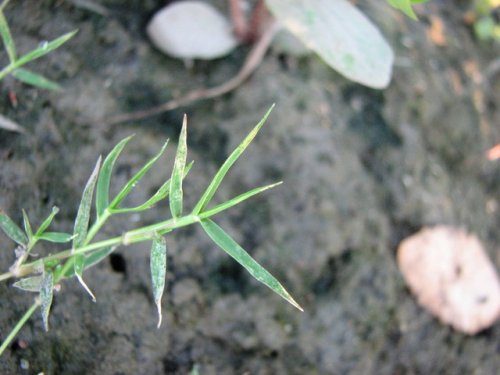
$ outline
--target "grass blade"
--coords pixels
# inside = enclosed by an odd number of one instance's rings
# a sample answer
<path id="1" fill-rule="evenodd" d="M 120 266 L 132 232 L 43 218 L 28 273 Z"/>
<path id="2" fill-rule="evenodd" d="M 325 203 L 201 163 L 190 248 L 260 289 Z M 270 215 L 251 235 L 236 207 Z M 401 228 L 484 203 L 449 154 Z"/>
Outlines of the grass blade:
<path id="1" fill-rule="evenodd" d="M 184 115 L 182 128 L 180 135 L 173 169 L 170 181 L 169 200 L 170 210 L 173 218 L 177 218 L 182 214 L 183 206 L 183 194 L 182 185 L 187 155 L 187 116 Z"/>
<path id="2" fill-rule="evenodd" d="M 74 225 L 73 236 L 74 234 L 73 243 L 73 248 L 76 248 L 82 245 L 86 239 L 89 222 L 93 195 L 99 173 L 101 162 L 101 157 L 99 157 L 95 166 L 85 186 L 79 206 Z"/>
<path id="3" fill-rule="evenodd" d="M 28 216 L 25 210 L 23 208 L 22 212 L 23 216 L 23 223 L 26 235 L 27 235 L 30 242 L 33 237 L 33 234 L 31 224 L 30 224 Z"/>
<path id="4" fill-rule="evenodd" d="M 170 187 L 170 179 L 166 180 L 158 189 L 153 196 L 150 197 L 146 202 L 141 205 L 135 207 L 127 208 L 122 208 L 112 209 L 111 211 L 113 214 L 124 213 L 138 212 L 143 211 L 152 207 L 157 203 L 167 197 L 169 193 Z M 191 162 L 185 167 L 184 172 L 184 178 L 185 178 L 193 166 L 194 162 Z"/>
<path id="5" fill-rule="evenodd" d="M 19 289 L 30 292 L 40 292 L 42 281 L 42 276 L 32 276 L 34 277 L 29 277 L 21 279 L 13 284 L 12 286 L 13 286 Z"/>
<path id="6" fill-rule="evenodd" d="M 96 208 L 97 218 L 101 217 L 104 212 L 109 205 L 109 190 L 112 171 L 115 163 L 119 155 L 132 136 L 129 136 L 118 143 L 108 155 L 104 161 L 98 178 L 96 192 Z"/>
<path id="7" fill-rule="evenodd" d="M 53 298 L 53 293 L 54 281 L 52 272 L 44 272 L 41 282 L 40 289 L 40 296 L 42 316 L 43 323 L 45 331 L 48 331 L 49 328 L 48 321 L 50 310 Z"/>
<path id="8" fill-rule="evenodd" d="M 2 10 L 0 10 L 0 34 L 4 45 L 11 63 L 16 61 L 16 50 L 14 42 L 9 27 Z"/>
<path id="9" fill-rule="evenodd" d="M 261 187 L 255 188 L 236 197 L 231 199 L 208 210 L 200 213 L 198 216 L 202 219 L 207 218 L 216 214 L 220 212 L 228 209 L 250 198 L 267 190 L 282 184 L 282 182 L 272 184 Z"/>
<path id="10" fill-rule="evenodd" d="M 194 208 L 192 213 L 195 215 L 199 214 L 208 204 L 211 200 L 221 183 L 223 179 L 231 167 L 241 155 L 252 141 L 266 121 L 275 105 L 273 104 L 256 126 L 238 146 L 225 161 L 212 180 L 202 197 Z"/>
<path id="11" fill-rule="evenodd" d="M 55 206 L 52 209 L 51 213 L 42 223 L 35 234 L 35 237 L 40 237 L 45 231 L 51 223 L 53 220 L 55 216 L 59 211 L 59 208 Z"/>
<path id="12" fill-rule="evenodd" d="M 74 249 L 83 245 L 86 240 L 89 222 L 93 196 L 101 164 L 101 157 L 99 157 L 94 169 L 85 186 L 75 221 L 74 227 L 74 231 L 72 248 Z M 83 271 L 85 267 L 85 254 L 75 255 L 73 267 L 78 280 L 83 287 L 89 294 L 94 302 L 96 301 L 95 297 L 88 286 L 86 284 L 83 279 Z"/>
<path id="13" fill-rule="evenodd" d="M 12 74 L 15 78 L 24 83 L 33 86 L 44 89 L 55 91 L 62 91 L 62 87 L 57 83 L 48 79 L 43 76 L 31 71 L 24 69 L 20 68 L 13 71 Z"/>
<path id="14" fill-rule="evenodd" d="M 255 279 L 264 284 L 291 304 L 301 311 L 303 311 L 302 307 L 298 304 L 278 281 L 277 279 L 258 263 L 240 246 L 220 227 L 216 223 L 209 219 L 203 219 L 200 223 L 207 234 L 218 246 L 232 257 L 250 273 Z"/>
<path id="15" fill-rule="evenodd" d="M 39 58 L 45 55 L 58 48 L 63 44 L 73 37 L 77 33 L 77 29 L 73 31 L 59 37 L 49 42 L 45 42 L 41 44 L 41 46 L 35 49 L 24 55 L 17 60 L 15 64 L 16 68 L 17 68 L 29 62 Z"/>
<path id="16" fill-rule="evenodd" d="M 163 154 L 168 144 L 167 140 L 162 147 L 159 153 L 156 155 L 145 165 L 133 176 L 121 190 L 113 200 L 110 206 L 110 210 L 117 208 L 123 200 L 130 192 L 142 178 L 152 167 Z"/>
<path id="17" fill-rule="evenodd" d="M 19 226 L 12 221 L 1 209 L 0 212 L 0 227 L 7 236 L 15 242 L 20 245 L 26 247 L 28 242 L 28 238 Z"/>
<path id="18" fill-rule="evenodd" d="M 167 261 L 167 251 L 165 238 L 161 236 L 154 239 L 152 243 L 150 258 L 150 266 L 154 299 L 158 312 L 158 328 L 160 327 L 162 319 L 161 302 L 165 284 Z"/>
<path id="19" fill-rule="evenodd" d="M 74 236 L 68 233 L 58 232 L 45 232 L 39 236 L 38 237 L 39 240 L 43 240 L 48 242 L 57 243 L 65 243 L 70 242 L 73 238 Z"/>

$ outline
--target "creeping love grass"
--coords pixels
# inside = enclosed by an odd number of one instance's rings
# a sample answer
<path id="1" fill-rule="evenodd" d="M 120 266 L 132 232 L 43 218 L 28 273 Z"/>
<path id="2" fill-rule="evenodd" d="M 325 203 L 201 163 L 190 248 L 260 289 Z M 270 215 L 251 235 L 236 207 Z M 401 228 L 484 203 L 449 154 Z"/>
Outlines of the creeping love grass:
<path id="1" fill-rule="evenodd" d="M 253 189 L 223 203 L 209 207 L 213 197 L 229 170 L 255 137 L 269 116 L 272 107 L 262 119 L 224 162 L 191 212 L 184 214 L 183 199 L 183 183 L 193 164 L 187 164 L 187 122 L 184 118 L 171 175 L 145 203 L 135 207 L 123 207 L 122 202 L 158 160 L 166 148 L 167 144 L 129 180 L 112 200 L 109 195 L 110 184 L 114 164 L 131 137 L 125 139 L 118 143 L 103 161 L 99 158 L 84 189 L 74 224 L 73 233 L 51 232 L 49 228 L 58 210 L 56 206 L 35 232 L 32 228 L 28 216 L 23 210 L 24 225 L 23 230 L 0 210 L 0 227 L 13 242 L 17 243 L 16 260 L 7 273 L 0 274 L 0 281 L 13 278 L 17 279 L 15 286 L 25 291 L 38 293 L 33 304 L 21 318 L 0 346 L 0 356 L 23 326 L 39 307 L 45 329 L 49 328 L 49 314 L 55 286 L 67 278 L 76 277 L 91 297 L 96 299 L 84 281 L 84 272 L 108 256 L 116 247 L 145 241 L 151 243 L 150 263 L 153 297 L 158 309 L 158 327 L 161 323 L 161 300 L 165 283 L 167 263 L 167 248 L 164 236 L 178 228 L 199 223 L 208 236 L 255 278 L 300 310 L 303 310 L 278 281 L 258 263 L 219 226 L 212 220 L 213 216 L 279 184 L 275 183 Z M 112 215 L 136 213 L 152 209 L 158 202 L 168 198 L 172 218 L 128 231 L 119 236 L 95 242 L 94 238 Z M 55 243 L 72 243 L 70 248 L 48 256 L 43 256 L 32 262 L 28 262 L 29 256 L 40 240 Z M 93 200 L 95 204 L 96 219 L 90 226 L 90 217 Z"/>

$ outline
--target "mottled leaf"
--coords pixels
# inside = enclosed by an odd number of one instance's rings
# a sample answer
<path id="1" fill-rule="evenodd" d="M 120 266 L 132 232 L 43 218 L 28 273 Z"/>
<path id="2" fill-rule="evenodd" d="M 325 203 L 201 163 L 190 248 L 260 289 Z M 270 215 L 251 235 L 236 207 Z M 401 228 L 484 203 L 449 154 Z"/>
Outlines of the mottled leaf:
<path id="1" fill-rule="evenodd" d="M 153 239 L 150 256 L 150 266 L 154 299 L 158 312 L 158 328 L 160 327 L 162 319 L 161 302 L 165 284 L 167 261 L 167 255 L 166 242 L 163 236 Z"/>
<path id="2" fill-rule="evenodd" d="M 182 184 L 183 180 L 187 154 L 187 116 L 184 114 L 182 129 L 179 138 L 177 151 L 170 181 L 169 200 L 170 210 L 173 218 L 177 218 L 182 214 L 183 206 L 183 195 Z"/>
<path id="3" fill-rule="evenodd" d="M 16 224 L 0 209 L 0 227 L 7 236 L 15 242 L 22 246 L 26 247 L 28 241 L 27 237 L 20 227 Z"/>
<path id="4" fill-rule="evenodd" d="M 48 321 L 50 310 L 53 298 L 53 293 L 54 281 L 52 272 L 45 271 L 42 277 L 40 289 L 40 297 L 42 317 L 44 328 L 47 332 L 49 328 Z"/>
<path id="5" fill-rule="evenodd" d="M 14 283 L 13 286 L 22 290 L 32 292 L 40 292 L 42 281 L 42 276 L 32 276 L 34 277 L 29 277 L 21 279 Z"/>

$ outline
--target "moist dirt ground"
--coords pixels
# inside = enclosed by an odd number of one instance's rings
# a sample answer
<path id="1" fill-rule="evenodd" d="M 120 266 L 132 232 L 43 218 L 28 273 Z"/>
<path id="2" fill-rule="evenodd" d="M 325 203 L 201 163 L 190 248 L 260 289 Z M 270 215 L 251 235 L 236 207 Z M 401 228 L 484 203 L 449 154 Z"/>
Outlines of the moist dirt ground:
<path id="1" fill-rule="evenodd" d="M 486 151 L 500 141 L 498 44 L 477 42 L 463 18 L 470 5 L 467 1 L 435 1 L 422 7 L 417 23 L 390 9 L 384 1 L 357 3 L 380 28 L 397 55 L 391 85 L 383 91 L 369 89 L 344 79 L 316 57 L 295 58 L 270 51 L 253 76 L 234 92 L 213 100 L 203 101 L 142 121 L 110 126 L 105 121 L 109 116 L 144 109 L 203 86 L 217 85 L 234 76 L 243 62 L 249 47 L 240 47 L 228 57 L 210 62 L 195 62 L 191 68 L 158 52 L 148 41 L 144 27 L 163 1 L 42 1 L 12 0 L 5 11 L 20 52 L 77 28 L 79 33 L 60 49 L 29 66 L 63 85 L 64 92 L 47 92 L 7 79 L 1 82 L 0 112 L 26 128 L 26 135 L 0 130 L 0 207 L 20 224 L 24 208 L 34 223 L 40 223 L 55 204 L 60 210 L 52 229 L 71 232 L 82 189 L 96 161 L 124 137 L 135 134 L 115 166 L 112 188 L 114 192 L 169 139 L 176 140 L 184 111 L 189 115 L 188 158 L 196 162 L 185 183 L 185 205 L 191 208 L 223 160 L 270 107 L 277 104 L 264 129 L 225 180 L 216 198 L 222 201 L 257 186 L 283 180 L 284 184 L 214 218 L 251 254 L 280 280 L 306 310 L 301 313 L 256 281 L 206 237 L 201 228 L 193 226 L 169 234 L 167 286 L 163 301 L 163 325 L 158 329 L 149 271 L 149 244 L 121 247 L 109 258 L 87 272 L 84 277 L 98 299 L 95 304 L 75 280 L 64 281 L 54 300 L 47 334 L 37 312 L 0 359 L 0 374 L 190 374 L 195 368 L 200 375 L 265 374 L 496 374 L 500 366 L 500 324 L 471 337 L 455 331 L 424 311 L 409 292 L 396 266 L 395 253 L 400 240 L 426 226 L 448 224 L 468 229 L 483 241 L 498 271 L 500 263 L 500 160 L 487 160 Z M 32 302 L 33 296 L 11 287 L 11 280 L 0 285 L 0 335 L 2 340 Z M 158 166 L 137 186 L 129 204 L 140 204 L 169 176 L 175 149 L 175 140 Z M 145 214 L 120 217 L 106 225 L 100 239 L 169 217 L 167 202 Z M 14 261 L 14 245 L 2 234 L 0 238 L 0 266 L 3 273 Z M 47 254 L 58 249 L 43 245 L 38 254 Z M 8 92 L 17 94 L 17 107 L 9 100 Z M 440 22 L 444 41 L 439 38 Z"/>

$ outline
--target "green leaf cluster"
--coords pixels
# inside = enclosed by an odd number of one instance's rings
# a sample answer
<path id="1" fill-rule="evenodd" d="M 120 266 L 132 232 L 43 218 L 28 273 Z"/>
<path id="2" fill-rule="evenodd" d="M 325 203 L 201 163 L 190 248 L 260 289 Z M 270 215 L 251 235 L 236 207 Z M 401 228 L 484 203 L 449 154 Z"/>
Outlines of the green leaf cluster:
<path id="1" fill-rule="evenodd" d="M 8 273 L 0 274 L 0 281 L 12 278 L 19 279 L 13 285 L 20 289 L 38 294 L 33 305 L 19 321 L 0 347 L 0 355 L 36 309 L 40 306 L 44 329 L 49 328 L 49 315 L 55 287 L 66 278 L 76 277 L 95 302 L 96 298 L 83 279 L 85 271 L 107 257 L 117 246 L 146 241 L 151 243 L 150 266 L 153 298 L 158 310 L 158 328 L 161 323 L 162 312 L 161 305 L 167 271 L 167 247 L 164 235 L 176 229 L 187 225 L 200 224 L 210 239 L 249 272 L 251 276 L 268 287 L 298 309 L 303 310 L 276 278 L 257 262 L 219 226 L 212 220 L 213 216 L 281 183 L 280 182 L 252 189 L 222 203 L 209 207 L 217 191 L 229 170 L 244 152 L 263 126 L 271 111 L 272 106 L 263 118 L 229 156 L 217 172 L 191 212 L 186 215 L 183 198 L 183 182 L 193 164 L 187 164 L 187 120 L 185 116 L 179 138 L 173 169 L 170 176 L 146 202 L 134 207 L 122 207 L 124 200 L 163 155 L 168 143 L 125 184 L 114 198 L 110 197 L 111 179 L 115 163 L 131 137 L 126 138 L 117 144 L 102 162 L 99 158 L 84 188 L 74 223 L 73 233 L 50 232 L 48 229 L 58 211 L 56 207 L 34 232 L 28 216 L 23 210 L 24 229 L 20 227 L 4 213 L 0 211 L 0 229 L 18 245 L 16 261 Z M 114 215 L 146 211 L 168 197 L 171 218 L 143 227 L 130 230 L 119 236 L 99 241 L 93 240 L 109 218 Z M 30 252 L 39 240 L 57 243 L 71 242 L 71 248 L 38 259 L 32 262 L 27 262 Z M 92 207 L 95 211 L 95 219 L 91 220 Z"/>

